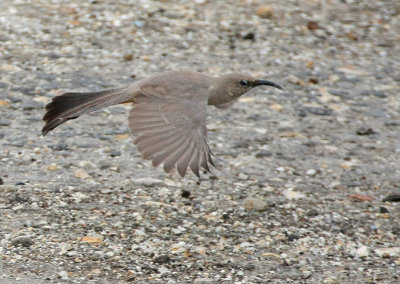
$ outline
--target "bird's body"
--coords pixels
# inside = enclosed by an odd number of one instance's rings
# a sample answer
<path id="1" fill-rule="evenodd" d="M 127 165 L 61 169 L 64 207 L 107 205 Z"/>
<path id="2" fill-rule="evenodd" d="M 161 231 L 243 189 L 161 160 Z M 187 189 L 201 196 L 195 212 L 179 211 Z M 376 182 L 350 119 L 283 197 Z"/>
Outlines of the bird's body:
<path id="1" fill-rule="evenodd" d="M 188 167 L 198 176 L 201 167 L 209 171 L 208 163 L 214 165 L 207 139 L 206 118 L 207 105 L 223 106 L 258 85 L 268 85 L 280 88 L 280 86 L 266 80 L 256 80 L 245 74 L 230 74 L 220 77 L 214 77 L 201 73 L 190 71 L 170 71 L 155 74 L 150 77 L 134 82 L 128 87 L 112 90 L 89 93 L 66 93 L 56 97 L 46 106 L 47 112 L 43 118 L 46 123 L 42 130 L 43 135 L 68 120 L 76 118 L 83 114 L 113 105 L 131 102 L 133 106 L 129 116 L 129 126 L 133 135 L 138 137 L 133 141 L 145 159 L 151 159 L 154 167 L 162 163 L 166 172 L 170 172 L 176 165 L 179 175 L 184 176 Z"/>

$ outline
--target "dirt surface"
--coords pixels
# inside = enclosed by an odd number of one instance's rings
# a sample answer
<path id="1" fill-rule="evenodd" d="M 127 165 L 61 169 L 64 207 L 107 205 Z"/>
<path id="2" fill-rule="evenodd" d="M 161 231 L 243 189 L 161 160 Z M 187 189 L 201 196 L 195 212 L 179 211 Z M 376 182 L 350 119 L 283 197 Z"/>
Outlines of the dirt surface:
<path id="1" fill-rule="evenodd" d="M 1 0 L 0 5 L 0 225 L 0 283 L 303 283 L 400 283 L 400 208 L 395 195 L 400 193 L 400 4 L 399 0 L 371 1 L 336 0 L 316 1 L 167 1 L 119 1 Z M 66 123 L 43 138 L 40 134 L 45 102 L 65 91 L 92 91 L 126 85 L 151 73 L 173 69 L 191 69 L 215 75 L 245 70 L 255 76 L 277 82 L 284 87 L 284 91 L 260 87 L 247 94 L 228 110 L 209 109 L 208 125 L 211 148 L 216 155 L 215 177 L 204 174 L 200 183 L 192 173 L 182 180 L 176 173 L 169 175 L 141 159 L 128 134 L 127 117 L 129 106 L 115 106 Z"/>

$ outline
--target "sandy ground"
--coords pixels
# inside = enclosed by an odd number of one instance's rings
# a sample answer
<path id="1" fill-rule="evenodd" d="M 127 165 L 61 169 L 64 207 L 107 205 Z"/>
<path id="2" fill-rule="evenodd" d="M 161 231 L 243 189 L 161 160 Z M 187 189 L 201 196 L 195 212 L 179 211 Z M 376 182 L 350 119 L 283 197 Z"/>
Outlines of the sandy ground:
<path id="1" fill-rule="evenodd" d="M 128 1 L 1 0 L 0 5 L 0 255 L 0 283 L 377 283 L 400 283 L 400 209 L 398 203 L 400 175 L 400 4 L 398 0 L 374 1 L 244 1 Z M 151 73 L 173 69 L 191 69 L 215 75 L 241 71 L 282 84 L 284 91 L 268 88 L 256 88 L 227 110 L 209 108 L 208 127 L 211 148 L 216 155 L 215 177 L 203 173 L 200 181 L 191 174 L 182 179 L 176 173 L 168 174 L 141 159 L 128 134 L 127 117 L 129 106 L 115 106 L 66 123 L 44 138 L 40 136 L 44 106 L 51 98 L 65 91 L 92 91 L 126 85 Z"/>

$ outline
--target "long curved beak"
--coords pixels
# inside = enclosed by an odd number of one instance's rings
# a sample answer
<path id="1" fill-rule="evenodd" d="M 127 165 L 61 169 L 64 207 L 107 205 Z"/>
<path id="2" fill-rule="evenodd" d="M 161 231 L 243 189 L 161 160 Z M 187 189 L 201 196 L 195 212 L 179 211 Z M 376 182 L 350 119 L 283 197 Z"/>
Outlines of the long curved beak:
<path id="1" fill-rule="evenodd" d="M 284 89 L 279 85 L 273 82 L 266 80 L 255 80 L 254 82 L 254 86 L 266 85 L 275 87 L 282 90 Z"/>

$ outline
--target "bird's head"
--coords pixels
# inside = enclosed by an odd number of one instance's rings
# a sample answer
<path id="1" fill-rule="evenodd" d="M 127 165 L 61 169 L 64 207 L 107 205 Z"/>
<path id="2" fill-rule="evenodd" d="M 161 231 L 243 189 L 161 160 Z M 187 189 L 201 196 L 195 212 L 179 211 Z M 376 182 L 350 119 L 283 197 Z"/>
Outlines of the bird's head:
<path id="1" fill-rule="evenodd" d="M 216 90 L 219 98 L 214 98 L 216 99 L 214 103 L 209 101 L 209 104 L 215 104 L 215 105 L 228 102 L 235 99 L 239 97 L 253 88 L 259 86 L 263 85 L 272 86 L 282 90 L 281 86 L 273 82 L 266 80 L 256 79 L 250 75 L 237 73 L 231 73 L 217 78 Z"/>

